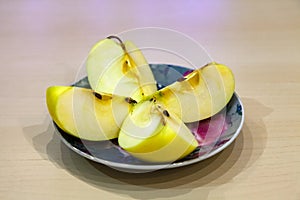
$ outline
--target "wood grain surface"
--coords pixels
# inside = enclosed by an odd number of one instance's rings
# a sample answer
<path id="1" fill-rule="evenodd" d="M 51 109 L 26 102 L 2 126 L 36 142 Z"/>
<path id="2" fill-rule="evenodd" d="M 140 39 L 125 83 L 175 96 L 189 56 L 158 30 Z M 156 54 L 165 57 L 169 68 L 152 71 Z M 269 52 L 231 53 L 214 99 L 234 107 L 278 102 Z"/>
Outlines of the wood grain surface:
<path id="1" fill-rule="evenodd" d="M 296 0 L 264 0 L 242 1 L 236 0 L 168 1 L 100 1 L 16 0 L 0 1 L 0 137 L 0 200 L 31 199 L 73 199 L 207 199 L 238 200 L 250 199 L 295 200 L 300 199 L 300 33 L 300 2 Z M 226 64 L 233 70 L 236 78 L 236 91 L 240 95 L 245 107 L 245 123 L 242 131 L 234 143 L 218 155 L 199 163 L 178 169 L 158 171 L 147 174 L 126 174 L 86 160 L 69 150 L 56 136 L 48 114 L 45 102 L 45 90 L 50 85 L 67 85 L 73 82 L 82 63 L 92 45 L 97 41 L 111 34 L 117 33 L 130 29 L 143 27 L 159 27 L 171 29 L 184 33 L 202 45 L 216 61 Z"/>

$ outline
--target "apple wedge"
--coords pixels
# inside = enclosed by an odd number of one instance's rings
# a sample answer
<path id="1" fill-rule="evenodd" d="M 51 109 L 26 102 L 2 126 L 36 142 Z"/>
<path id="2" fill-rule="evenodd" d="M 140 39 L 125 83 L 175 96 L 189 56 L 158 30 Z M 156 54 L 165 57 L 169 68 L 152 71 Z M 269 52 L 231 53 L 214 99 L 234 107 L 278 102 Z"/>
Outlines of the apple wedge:
<path id="1" fill-rule="evenodd" d="M 48 110 L 53 119 L 58 126 L 66 132 L 76 137 L 83 139 L 94 141 L 98 141 L 107 140 L 118 137 L 120 126 L 123 121 L 128 114 L 132 106 L 128 98 L 116 96 L 95 93 L 89 89 L 75 87 L 61 86 L 53 86 L 48 88 L 46 94 Z"/>
<path id="2" fill-rule="evenodd" d="M 234 92 L 235 84 L 233 73 L 229 68 L 223 65 L 215 63 L 211 63 L 203 67 L 194 71 L 178 80 L 174 83 L 158 91 L 153 95 L 155 99 L 171 112 L 175 114 L 185 122 L 192 122 L 204 119 L 212 116 L 224 108 L 231 98 Z"/>
<path id="3" fill-rule="evenodd" d="M 121 96 L 129 96 L 135 100 L 140 101 L 146 96 L 153 94 L 157 90 L 156 86 L 156 82 L 149 66 L 141 51 L 130 41 L 122 42 L 117 36 L 111 36 L 106 39 L 99 41 L 91 50 L 86 61 L 86 66 L 89 82 L 93 90 L 99 93 L 104 93 L 113 94 Z"/>
<path id="4" fill-rule="evenodd" d="M 118 140 L 120 146 L 133 156 L 145 161 L 150 162 L 168 163 L 182 158 L 191 153 L 198 145 L 198 143 L 194 136 L 181 120 L 175 115 L 166 110 L 153 99 L 151 99 L 135 105 L 131 113 L 127 116 L 122 125 Z"/>

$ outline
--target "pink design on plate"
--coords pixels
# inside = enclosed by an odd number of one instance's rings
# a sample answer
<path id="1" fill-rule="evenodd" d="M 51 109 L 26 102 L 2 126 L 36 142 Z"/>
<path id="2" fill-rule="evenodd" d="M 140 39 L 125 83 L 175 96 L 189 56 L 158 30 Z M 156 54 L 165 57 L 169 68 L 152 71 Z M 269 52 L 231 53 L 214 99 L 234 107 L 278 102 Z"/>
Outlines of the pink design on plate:
<path id="1" fill-rule="evenodd" d="M 226 120 L 226 114 L 222 112 L 215 115 L 210 118 L 203 120 L 187 124 L 187 125 L 195 136 L 199 144 L 199 146 L 205 146 L 213 144 L 215 144 L 221 136 L 228 128 L 228 124 Z"/>

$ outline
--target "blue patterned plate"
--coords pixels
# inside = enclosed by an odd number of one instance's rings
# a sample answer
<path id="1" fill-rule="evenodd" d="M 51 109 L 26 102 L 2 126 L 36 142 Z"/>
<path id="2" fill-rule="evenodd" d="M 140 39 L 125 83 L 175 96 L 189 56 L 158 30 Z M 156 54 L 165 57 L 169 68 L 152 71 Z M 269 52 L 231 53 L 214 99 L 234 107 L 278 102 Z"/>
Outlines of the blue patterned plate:
<path id="1" fill-rule="evenodd" d="M 212 117 L 201 121 L 187 124 L 190 129 L 198 140 L 199 144 L 198 148 L 184 159 L 178 160 L 172 163 L 164 164 L 147 163 L 134 158 L 118 146 L 117 139 L 106 141 L 102 141 L 98 142 L 82 140 L 68 134 L 63 131 L 54 123 L 56 130 L 61 137 L 62 141 L 72 150 L 84 157 L 94 161 L 122 171 L 133 173 L 139 173 L 148 172 L 161 169 L 167 169 L 185 166 L 204 160 L 218 153 L 227 147 L 233 142 L 240 132 L 244 121 L 244 112 L 242 103 L 236 93 L 235 93 L 230 101 L 224 109 Z M 190 69 L 172 65 L 160 64 L 151 64 L 150 66 L 157 82 L 158 82 L 157 87 L 161 88 L 168 85 L 177 80 L 184 74 L 189 73 Z M 85 77 L 74 84 L 74 86 L 81 87 L 90 88 L 87 77 Z"/>

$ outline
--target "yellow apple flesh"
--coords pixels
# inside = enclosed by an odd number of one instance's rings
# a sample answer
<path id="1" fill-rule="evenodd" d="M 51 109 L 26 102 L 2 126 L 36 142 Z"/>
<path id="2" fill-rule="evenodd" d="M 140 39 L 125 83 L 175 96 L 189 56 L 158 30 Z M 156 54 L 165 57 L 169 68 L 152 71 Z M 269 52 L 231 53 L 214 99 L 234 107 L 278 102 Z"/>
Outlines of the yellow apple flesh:
<path id="1" fill-rule="evenodd" d="M 175 115 L 166 111 L 163 107 L 152 100 L 148 100 L 140 103 L 135 106 L 133 110 L 124 121 L 121 128 L 118 140 L 120 146 L 133 156 L 145 161 L 150 162 L 168 163 L 175 161 L 184 157 L 191 153 L 198 145 L 198 144 L 194 136 L 181 120 Z"/>
<path id="2" fill-rule="evenodd" d="M 123 97 L 100 94 L 95 94 L 92 90 L 83 88 L 63 86 L 53 86 L 48 88 L 46 96 L 48 109 L 50 114 L 57 125 L 66 132 L 76 137 L 83 139 L 94 141 L 99 141 L 112 139 L 118 137 L 121 124 L 129 112 L 132 106 L 128 102 L 128 100 Z"/>
<path id="3" fill-rule="evenodd" d="M 92 89 L 98 93 L 104 93 L 113 94 L 121 96 L 129 96 L 137 101 L 141 100 L 146 96 L 153 94 L 157 90 L 156 86 L 156 82 L 149 66 L 142 53 L 132 42 L 128 41 L 125 42 L 119 41 L 119 43 L 112 39 L 104 39 L 99 42 L 93 47 L 88 56 L 86 63 L 88 78 Z"/>
<path id="4" fill-rule="evenodd" d="M 223 65 L 215 63 L 211 63 L 201 68 L 196 70 L 168 86 L 155 93 L 154 96 L 158 102 L 164 105 L 166 109 L 175 114 L 185 122 L 191 122 L 201 120 L 212 116 L 224 108 L 231 98 L 234 92 L 235 84 L 233 73 L 229 68 Z"/>

